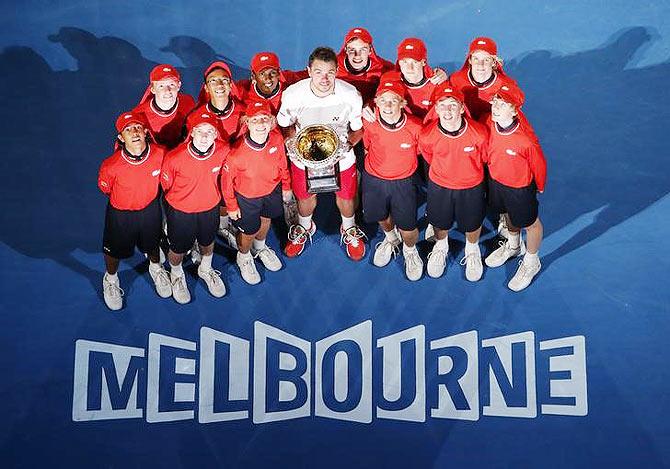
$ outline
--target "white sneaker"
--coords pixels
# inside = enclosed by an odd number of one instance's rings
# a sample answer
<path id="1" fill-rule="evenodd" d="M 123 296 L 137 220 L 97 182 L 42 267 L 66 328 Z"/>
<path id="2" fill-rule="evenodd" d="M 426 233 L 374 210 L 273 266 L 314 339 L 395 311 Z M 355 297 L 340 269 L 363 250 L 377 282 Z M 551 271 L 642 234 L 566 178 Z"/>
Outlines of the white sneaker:
<path id="1" fill-rule="evenodd" d="M 225 227 L 219 227 L 217 233 L 223 240 L 225 246 L 229 247 L 234 250 L 238 250 L 236 235 L 237 231 L 232 224 Z"/>
<path id="2" fill-rule="evenodd" d="M 498 235 L 503 238 L 508 239 L 510 235 L 510 233 L 508 229 L 506 218 L 502 213 L 499 218 L 498 231 Z"/>
<path id="3" fill-rule="evenodd" d="M 485 262 L 487 266 L 493 268 L 501 266 L 508 260 L 511 258 L 516 257 L 522 254 L 522 246 L 520 241 L 519 247 L 515 248 L 510 247 L 509 239 L 499 241 L 499 247 L 486 257 Z"/>
<path id="4" fill-rule="evenodd" d="M 407 278 L 411 281 L 417 281 L 421 278 L 423 271 L 424 264 L 419 255 L 418 250 L 415 248 L 411 250 L 403 252 L 405 259 L 405 271 Z"/>
<path id="5" fill-rule="evenodd" d="M 254 285 L 258 284 L 261 280 L 260 276 L 255 265 L 254 258 L 251 256 L 247 256 L 241 257 L 238 252 L 237 260 L 237 264 L 240 270 L 241 275 L 243 279 L 249 284 Z"/>
<path id="6" fill-rule="evenodd" d="M 282 264 L 280 260 L 274 251 L 270 247 L 266 246 L 264 248 L 258 251 L 252 248 L 251 252 L 254 258 L 259 258 L 262 263 L 267 270 L 274 272 L 278 271 L 282 268 Z"/>
<path id="7" fill-rule="evenodd" d="M 533 264 L 527 261 L 525 257 L 519 261 L 519 266 L 515 274 L 508 284 L 508 287 L 515 292 L 521 291 L 529 286 L 533 279 L 539 272 L 541 268 L 541 264 L 539 261 Z"/>
<path id="8" fill-rule="evenodd" d="M 196 240 L 190 252 L 191 260 L 194 265 L 199 265 L 202 259 L 202 256 L 199 250 L 199 246 Z"/>
<path id="9" fill-rule="evenodd" d="M 225 285 L 220 276 L 222 274 L 219 271 L 212 269 L 206 272 L 203 272 L 200 267 L 198 270 L 198 276 L 203 279 L 211 295 L 217 298 L 221 298 L 226 294 L 226 290 Z"/>
<path id="10" fill-rule="evenodd" d="M 479 281 L 483 274 L 483 268 L 481 256 L 481 253 L 477 251 L 468 253 L 461 259 L 460 264 L 465 266 L 465 275 L 467 280 L 473 282 Z"/>
<path id="11" fill-rule="evenodd" d="M 447 264 L 448 249 L 446 250 L 440 248 L 439 249 L 437 243 L 433 248 L 431 252 L 429 253 L 428 258 L 426 270 L 428 275 L 433 278 L 438 278 L 443 275 Z"/>
<path id="12" fill-rule="evenodd" d="M 122 297 L 124 296 L 124 291 L 120 287 L 118 281 L 116 282 L 110 281 L 106 273 L 103 276 L 103 280 L 102 284 L 103 288 L 103 297 L 106 305 L 110 310 L 117 311 L 121 309 L 123 305 Z"/>
<path id="13" fill-rule="evenodd" d="M 391 258 L 395 258 L 399 251 L 398 247 L 401 243 L 401 239 L 397 235 L 390 240 L 385 236 L 383 240 L 376 244 L 375 251 L 373 258 L 373 264 L 378 267 L 383 267 L 389 264 Z"/>
<path id="14" fill-rule="evenodd" d="M 426 230 L 425 229 L 424 239 L 427 241 L 431 242 L 435 242 L 435 233 L 434 228 L 432 224 L 428 224 Z"/>
<path id="15" fill-rule="evenodd" d="M 169 298 L 172 294 L 172 289 L 169 274 L 160 263 L 156 269 L 152 268 L 152 264 L 150 264 L 149 269 L 149 273 L 154 283 L 156 291 L 161 298 Z"/>
<path id="16" fill-rule="evenodd" d="M 176 302 L 180 304 L 186 304 L 190 302 L 191 298 L 187 283 L 184 274 L 177 276 L 171 275 L 172 291 L 172 295 Z"/>

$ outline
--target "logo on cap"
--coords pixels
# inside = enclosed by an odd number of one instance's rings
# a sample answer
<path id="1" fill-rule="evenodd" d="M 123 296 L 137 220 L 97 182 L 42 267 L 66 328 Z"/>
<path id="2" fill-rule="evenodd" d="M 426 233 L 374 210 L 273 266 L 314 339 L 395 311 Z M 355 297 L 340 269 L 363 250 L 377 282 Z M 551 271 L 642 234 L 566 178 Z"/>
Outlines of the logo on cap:
<path id="1" fill-rule="evenodd" d="M 168 67 L 165 67 L 161 70 L 164 72 L 168 72 L 172 71 L 172 69 Z"/>
<path id="2" fill-rule="evenodd" d="M 269 59 L 269 57 L 264 55 L 265 56 L 261 56 L 260 59 L 260 61 L 265 61 Z"/>
<path id="3" fill-rule="evenodd" d="M 132 114 L 126 114 L 125 116 L 124 114 L 124 119 L 128 119 L 132 118 Z"/>
<path id="4" fill-rule="evenodd" d="M 210 115 L 206 113 L 204 113 L 200 116 L 203 118 L 210 118 Z"/>
<path id="5" fill-rule="evenodd" d="M 445 88 L 444 91 L 449 93 L 453 92 L 453 89 L 449 88 Z"/>
<path id="6" fill-rule="evenodd" d="M 360 29 L 354 29 L 353 31 L 356 33 L 360 33 L 363 31 Z"/>
<path id="7" fill-rule="evenodd" d="M 477 43 L 477 44 L 482 45 L 486 45 L 487 43 L 486 41 L 480 40 Z"/>
<path id="8" fill-rule="evenodd" d="M 386 87 L 390 87 L 394 85 L 390 82 L 385 82 L 384 85 Z"/>
<path id="9" fill-rule="evenodd" d="M 405 49 L 408 50 L 412 50 L 414 49 L 413 45 L 409 44 L 405 46 Z"/>

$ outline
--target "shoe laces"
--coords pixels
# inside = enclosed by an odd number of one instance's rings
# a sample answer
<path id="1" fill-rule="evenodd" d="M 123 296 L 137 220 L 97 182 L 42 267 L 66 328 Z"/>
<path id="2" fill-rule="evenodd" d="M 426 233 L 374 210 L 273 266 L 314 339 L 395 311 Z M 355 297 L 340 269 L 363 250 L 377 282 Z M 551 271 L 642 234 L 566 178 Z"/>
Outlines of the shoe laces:
<path id="1" fill-rule="evenodd" d="M 123 297 L 125 294 L 124 290 L 117 284 L 109 281 L 107 281 L 105 286 L 105 290 L 108 292 L 109 296 L 114 297 L 118 296 Z"/>
<path id="2" fill-rule="evenodd" d="M 301 224 L 295 224 L 290 227 L 289 231 L 288 236 L 289 241 L 293 244 L 305 244 L 308 238 L 309 238 L 311 244 L 312 236 L 309 230 L 305 229 Z"/>
<path id="3" fill-rule="evenodd" d="M 357 247 L 359 244 L 359 240 L 364 238 L 367 239 L 367 237 L 363 231 L 356 225 L 355 225 L 345 230 L 341 235 L 341 239 L 340 244 L 352 245 L 353 247 Z"/>
<path id="4" fill-rule="evenodd" d="M 161 268 L 156 271 L 156 280 L 161 286 L 165 286 L 170 285 L 170 281 L 168 272 L 163 268 Z"/>
<path id="5" fill-rule="evenodd" d="M 181 292 L 185 291 L 186 289 L 185 283 L 185 279 L 184 275 L 180 275 L 172 280 L 172 284 L 173 288 Z"/>
<path id="6" fill-rule="evenodd" d="M 532 267 L 531 263 L 525 262 L 525 258 L 521 258 L 518 263 L 519 267 L 517 274 L 522 276 L 525 277 L 530 276 L 532 272 Z"/>
<path id="7" fill-rule="evenodd" d="M 265 246 L 263 249 L 259 250 L 251 257 L 255 258 L 253 259 L 260 258 L 262 262 L 268 260 L 272 258 L 272 252 L 268 246 Z"/>
<path id="8" fill-rule="evenodd" d="M 434 249 L 428 254 L 427 259 L 429 260 L 434 256 L 432 255 L 439 256 L 438 258 L 440 262 L 440 265 L 446 265 L 447 263 L 447 251 L 446 251 L 442 249 Z"/>
<path id="9" fill-rule="evenodd" d="M 415 249 L 405 254 L 405 262 L 410 268 L 411 269 L 417 268 L 417 269 L 421 267 L 420 257 L 419 256 L 418 251 Z"/>
<path id="10" fill-rule="evenodd" d="M 470 252 L 470 253 L 465 254 L 463 258 L 462 258 L 459 263 L 462 267 L 463 266 L 467 264 L 469 265 L 473 263 L 477 263 L 478 260 L 481 265 L 481 256 L 474 252 Z"/>
<path id="11" fill-rule="evenodd" d="M 217 280 L 220 280 L 221 272 L 217 270 L 213 269 L 211 269 L 203 274 L 203 275 L 209 279 L 209 281 L 216 283 Z"/>
<path id="12" fill-rule="evenodd" d="M 377 243 L 375 247 L 375 250 L 389 251 L 394 260 L 399 253 L 399 249 L 397 245 L 385 238 L 385 239 Z"/>

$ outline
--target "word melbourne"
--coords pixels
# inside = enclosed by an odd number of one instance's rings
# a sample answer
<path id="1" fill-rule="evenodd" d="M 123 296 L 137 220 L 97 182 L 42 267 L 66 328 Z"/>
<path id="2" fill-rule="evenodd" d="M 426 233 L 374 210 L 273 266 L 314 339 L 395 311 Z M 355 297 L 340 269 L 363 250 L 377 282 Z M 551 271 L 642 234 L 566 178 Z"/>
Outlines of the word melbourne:
<path id="1" fill-rule="evenodd" d="M 74 421 L 93 421 L 115 419 L 144 419 L 149 423 L 195 419 L 202 424 L 251 418 L 257 424 L 314 416 L 371 424 L 373 418 L 425 423 L 426 418 L 476 421 L 482 416 L 534 418 L 541 414 L 585 416 L 588 412 L 585 337 L 579 335 L 536 342 L 534 332 L 530 331 L 480 340 L 476 330 L 426 341 L 426 326 L 420 325 L 377 339 L 373 348 L 372 321 L 369 320 L 312 343 L 262 322 L 254 322 L 253 353 L 251 341 L 206 327 L 200 328 L 199 343 L 150 332 L 146 349 L 80 339 L 76 341 L 72 417 Z"/>

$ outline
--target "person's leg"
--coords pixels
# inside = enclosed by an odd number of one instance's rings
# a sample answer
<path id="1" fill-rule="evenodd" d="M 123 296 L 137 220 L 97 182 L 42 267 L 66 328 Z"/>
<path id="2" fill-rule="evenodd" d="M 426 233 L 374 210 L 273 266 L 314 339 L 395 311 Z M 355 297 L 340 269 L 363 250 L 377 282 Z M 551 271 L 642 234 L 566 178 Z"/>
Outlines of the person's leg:
<path id="1" fill-rule="evenodd" d="M 538 216 L 531 225 L 525 228 L 527 241 L 527 250 L 514 276 L 508 284 L 508 287 L 514 291 L 520 291 L 528 287 L 534 278 L 539 272 L 541 268 L 541 264 L 538 253 L 543 235 L 543 226 Z"/>

